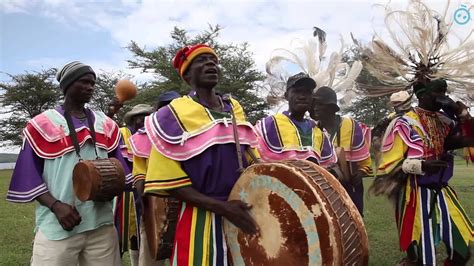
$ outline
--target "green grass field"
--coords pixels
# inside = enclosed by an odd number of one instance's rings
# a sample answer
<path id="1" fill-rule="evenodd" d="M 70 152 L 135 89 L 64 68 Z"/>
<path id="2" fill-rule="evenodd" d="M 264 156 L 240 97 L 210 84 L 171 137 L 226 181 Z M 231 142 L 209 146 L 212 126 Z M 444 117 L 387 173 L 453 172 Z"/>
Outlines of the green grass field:
<path id="1" fill-rule="evenodd" d="M 15 204 L 4 201 L 9 184 L 11 171 L 0 171 L 0 215 L 1 221 L 0 240 L 0 265 L 28 265 L 30 259 L 32 246 L 34 221 L 34 204 Z M 393 210 L 386 199 L 382 197 L 366 197 L 365 214 L 365 224 L 369 239 L 370 251 L 370 265 L 394 265 L 398 260 L 404 256 L 399 250 L 397 240 L 397 235 L 394 220 Z M 451 184 L 458 193 L 466 211 L 471 218 L 474 211 L 474 166 L 467 167 L 460 162 L 456 166 L 456 177 L 452 179 Z M 444 258 L 444 252 L 440 248 L 438 256 L 440 263 Z M 373 179 L 365 179 L 366 188 L 368 188 Z M 129 265 L 127 257 L 125 265 Z M 474 265 L 473 259 L 470 265 Z M 471 249 L 474 253 L 472 246 Z"/>

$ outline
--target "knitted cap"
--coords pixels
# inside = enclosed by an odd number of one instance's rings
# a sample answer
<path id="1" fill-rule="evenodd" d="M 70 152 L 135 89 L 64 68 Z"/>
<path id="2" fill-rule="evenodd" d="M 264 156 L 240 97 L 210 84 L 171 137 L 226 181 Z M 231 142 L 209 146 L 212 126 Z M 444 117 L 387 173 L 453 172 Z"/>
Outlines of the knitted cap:
<path id="1" fill-rule="evenodd" d="M 174 68 L 178 71 L 179 75 L 182 77 L 187 68 L 189 67 L 193 59 L 199 55 L 207 53 L 214 55 L 217 59 L 218 57 L 214 50 L 208 46 L 204 44 L 197 44 L 195 45 L 187 46 L 180 49 L 177 53 L 173 59 L 172 63 Z"/>
<path id="2" fill-rule="evenodd" d="M 64 91 L 62 92 L 65 93 L 67 88 L 75 81 L 86 74 L 93 74 L 95 78 L 97 76 L 91 67 L 82 63 L 78 61 L 74 61 L 65 65 L 62 69 L 57 72 L 56 77 L 56 78 L 60 84 L 60 88 Z"/>

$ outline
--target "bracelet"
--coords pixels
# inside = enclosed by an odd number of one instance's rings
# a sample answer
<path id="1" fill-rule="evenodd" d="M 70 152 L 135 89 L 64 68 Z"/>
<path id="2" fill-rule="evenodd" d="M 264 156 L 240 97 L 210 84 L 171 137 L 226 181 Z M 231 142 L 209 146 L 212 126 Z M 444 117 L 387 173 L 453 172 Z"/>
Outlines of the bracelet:
<path id="1" fill-rule="evenodd" d="M 55 200 L 50 206 L 49 208 L 51 212 L 53 212 L 53 208 L 56 203 L 61 203 L 61 201 L 59 200 Z"/>

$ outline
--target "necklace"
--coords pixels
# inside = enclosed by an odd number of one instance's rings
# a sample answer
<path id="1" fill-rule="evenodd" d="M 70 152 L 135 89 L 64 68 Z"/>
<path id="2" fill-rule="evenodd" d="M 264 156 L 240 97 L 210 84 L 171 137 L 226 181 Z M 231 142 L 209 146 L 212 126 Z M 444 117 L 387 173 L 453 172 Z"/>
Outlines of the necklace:
<path id="1" fill-rule="evenodd" d="M 441 121 L 437 113 L 425 110 L 418 107 L 414 109 L 417 114 L 424 129 L 427 134 L 425 137 L 425 146 L 424 144 L 425 159 L 439 159 L 444 151 L 444 144 L 446 136 L 449 134 L 449 126 Z"/>

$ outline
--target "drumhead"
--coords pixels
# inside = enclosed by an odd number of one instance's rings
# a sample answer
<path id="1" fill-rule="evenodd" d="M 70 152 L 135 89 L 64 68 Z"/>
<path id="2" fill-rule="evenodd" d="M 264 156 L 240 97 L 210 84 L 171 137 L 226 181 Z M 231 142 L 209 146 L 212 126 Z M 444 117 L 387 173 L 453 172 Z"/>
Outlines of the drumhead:
<path id="1" fill-rule="evenodd" d="M 359 214 L 344 189 L 334 177 L 330 176 L 331 182 L 326 181 L 326 175 L 331 175 L 309 161 L 288 161 L 284 162 L 255 164 L 245 170 L 235 185 L 228 200 L 241 200 L 252 205 L 251 216 L 255 219 L 260 231 L 260 237 L 252 237 L 244 233 L 224 218 L 224 230 L 233 265 L 347 265 L 346 262 L 353 262 L 357 264 L 366 264 L 368 253 L 366 234 Z M 344 222 L 340 221 L 335 210 L 331 204 L 336 204 L 338 209 L 347 210 L 340 215 Z M 344 237 L 350 237 L 350 241 L 357 244 L 344 243 Z M 324 192 L 323 189 L 331 188 L 339 185 L 339 188 Z M 335 180 L 336 185 L 332 184 Z"/>

